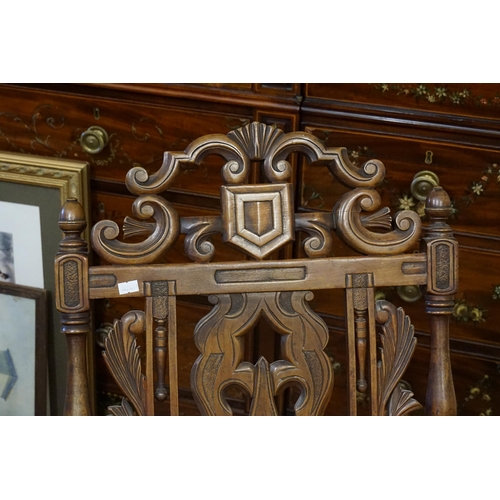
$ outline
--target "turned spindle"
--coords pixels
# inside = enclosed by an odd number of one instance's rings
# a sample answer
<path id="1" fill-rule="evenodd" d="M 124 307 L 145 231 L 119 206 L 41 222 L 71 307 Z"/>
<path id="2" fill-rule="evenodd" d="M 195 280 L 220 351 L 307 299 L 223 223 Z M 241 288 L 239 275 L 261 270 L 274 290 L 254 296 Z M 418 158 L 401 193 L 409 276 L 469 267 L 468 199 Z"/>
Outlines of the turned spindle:
<path id="1" fill-rule="evenodd" d="M 61 313 L 61 332 L 66 336 L 68 353 L 67 382 L 64 415 L 91 415 L 87 369 L 87 338 L 90 332 L 90 311 L 88 295 L 88 247 L 86 242 L 81 236 L 87 225 L 83 208 L 75 198 L 69 198 L 60 211 L 59 226 L 65 235 L 59 246 L 55 261 L 56 296 L 56 307 Z"/>
<path id="2" fill-rule="evenodd" d="M 456 292 L 458 279 L 458 245 L 447 222 L 452 212 L 451 200 L 442 187 L 438 186 L 432 189 L 427 198 L 425 211 L 430 223 L 424 230 L 424 237 L 422 241 L 422 250 L 427 252 L 428 277 L 427 292 L 425 296 L 426 310 L 430 317 L 430 337 L 431 343 L 430 362 L 427 393 L 426 398 L 426 411 L 428 415 L 456 415 L 457 409 L 456 399 L 452 376 L 449 342 L 449 321 L 454 305 L 454 296 Z"/>

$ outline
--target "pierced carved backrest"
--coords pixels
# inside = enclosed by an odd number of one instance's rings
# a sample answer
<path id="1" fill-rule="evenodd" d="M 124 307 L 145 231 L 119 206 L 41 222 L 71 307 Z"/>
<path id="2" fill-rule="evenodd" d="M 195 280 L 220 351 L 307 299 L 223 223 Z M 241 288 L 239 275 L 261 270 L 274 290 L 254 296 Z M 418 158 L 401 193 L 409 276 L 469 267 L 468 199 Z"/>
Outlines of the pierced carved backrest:
<path id="1" fill-rule="evenodd" d="M 169 396 L 172 415 L 178 413 L 176 296 L 206 293 L 214 309 L 198 323 L 193 334 L 200 354 L 191 371 L 191 387 L 200 410 L 207 415 L 232 415 L 224 391 L 235 384 L 249 394 L 251 415 L 277 415 L 276 396 L 293 384 L 301 393 L 295 405 L 295 415 L 322 415 L 330 398 L 334 382 L 331 360 L 324 351 L 329 338 L 326 323 L 308 305 L 315 289 L 342 288 L 346 290 L 346 338 L 348 357 L 350 414 L 356 414 L 356 392 L 369 394 L 372 415 L 403 415 L 420 406 L 398 383 L 415 348 L 414 329 L 404 311 L 385 301 L 374 301 L 374 286 L 416 285 L 427 286 L 428 292 L 448 296 L 456 289 L 456 246 L 445 223 L 449 203 L 443 190 L 436 190 L 428 208 L 435 204 L 434 223 L 421 253 L 406 254 L 421 237 L 421 219 L 414 211 L 401 211 L 393 219 L 387 208 L 380 208 L 380 197 L 375 188 L 385 177 L 384 164 L 374 159 L 359 167 L 350 162 L 345 148 L 326 148 L 316 137 L 302 132 L 284 133 L 277 128 L 255 122 L 225 135 L 207 135 L 192 142 L 184 152 L 166 152 L 161 168 L 151 176 L 141 166 L 129 170 L 125 182 L 130 192 L 138 196 L 132 207 L 133 217 L 125 219 L 121 238 L 119 225 L 107 220 L 98 222 L 92 229 L 92 246 L 99 256 L 112 265 L 91 267 L 88 272 L 89 298 L 119 297 L 125 293 L 146 298 L 145 311 L 132 311 L 116 322 L 107 339 L 104 356 L 111 372 L 129 399 L 120 406 L 110 408 L 113 414 L 153 414 L 154 398 L 163 401 Z M 179 217 L 173 205 L 160 195 L 173 186 L 183 164 L 198 164 L 211 153 L 223 157 L 220 217 Z M 290 155 L 297 152 L 306 156 L 311 165 L 326 167 L 335 179 L 351 189 L 338 200 L 332 212 L 295 213 Z M 263 316 L 281 338 L 281 359 L 271 360 L 260 357 L 254 364 L 244 360 L 244 337 Z M 210 236 L 221 233 L 223 241 L 247 255 L 243 262 L 212 262 L 215 248 Z M 185 233 L 184 249 L 192 264 L 153 264 L 166 251 Z M 302 244 L 307 258 L 282 259 L 279 252 L 294 240 L 297 230 L 309 234 Z M 359 257 L 330 257 L 333 233 L 358 253 Z M 135 336 L 146 333 L 146 366 L 141 366 Z M 265 181 L 257 185 L 247 183 L 254 163 L 259 163 Z M 140 243 L 125 242 L 129 236 L 143 235 Z M 169 389 L 165 388 L 165 370 L 169 371 Z M 435 263 L 444 259 L 448 263 L 438 269 Z"/>

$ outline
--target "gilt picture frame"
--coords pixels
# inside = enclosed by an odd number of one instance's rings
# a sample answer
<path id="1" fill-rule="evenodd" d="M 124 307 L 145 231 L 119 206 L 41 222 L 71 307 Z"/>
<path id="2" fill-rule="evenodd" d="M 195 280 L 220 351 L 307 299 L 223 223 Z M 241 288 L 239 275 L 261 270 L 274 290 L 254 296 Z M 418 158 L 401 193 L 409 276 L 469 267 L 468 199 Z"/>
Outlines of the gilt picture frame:
<path id="1" fill-rule="evenodd" d="M 47 290 L 4 282 L 0 286 L 0 341 L 0 416 L 42 416 L 47 414 L 47 381 L 48 375 L 47 366 Z"/>
<path id="2" fill-rule="evenodd" d="M 47 336 L 49 347 L 47 354 L 48 359 L 50 414 L 62 416 L 64 404 L 66 380 L 66 340 L 60 330 L 60 315 L 55 306 L 54 258 L 63 235 L 58 226 L 59 213 L 64 202 L 71 197 L 77 198 L 85 209 L 88 222 L 89 220 L 89 166 L 86 162 L 24 154 L 4 152 L 0 151 L 0 202 L 18 204 L 21 211 L 30 207 L 39 209 L 39 216 L 41 247 L 41 266 L 43 270 L 43 285 L 36 285 L 47 290 L 48 312 L 48 331 Z M 13 259 L 21 258 L 24 251 L 35 256 L 38 250 L 30 242 L 20 246 L 13 243 Z M 88 349 L 89 371 L 89 385 L 93 389 L 93 344 L 89 342 Z M 7 218 L 14 217 L 14 226 L 19 226 L 21 234 L 28 219 L 17 216 L 17 209 Z M 9 233 L 9 229 L 2 230 L 2 218 L 0 218 L 0 233 Z M 89 227 L 82 236 L 89 242 Z M 30 229 L 24 233 L 34 231 Z"/>

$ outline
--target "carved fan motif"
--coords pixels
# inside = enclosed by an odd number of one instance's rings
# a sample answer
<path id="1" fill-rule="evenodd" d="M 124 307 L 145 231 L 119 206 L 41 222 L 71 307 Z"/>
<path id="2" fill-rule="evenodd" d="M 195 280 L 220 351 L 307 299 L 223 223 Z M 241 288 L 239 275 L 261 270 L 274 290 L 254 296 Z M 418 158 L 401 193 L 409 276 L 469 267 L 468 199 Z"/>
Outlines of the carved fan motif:
<path id="1" fill-rule="evenodd" d="M 376 320 L 381 326 L 382 333 L 380 337 L 381 344 L 380 353 L 380 360 L 377 367 L 379 392 L 378 397 L 378 409 L 379 415 L 385 415 L 387 405 L 387 414 L 392 416 L 405 415 L 422 407 L 414 398 L 411 391 L 401 388 L 399 382 L 410 361 L 416 345 L 416 339 L 414 335 L 414 328 L 409 318 L 401 307 L 397 308 L 388 301 L 376 301 Z"/>
<path id="2" fill-rule="evenodd" d="M 211 300 L 215 303 L 214 309 L 200 321 L 195 330 L 195 342 L 201 354 L 194 364 L 191 375 L 191 384 L 199 407 L 206 415 L 232 415 L 232 411 L 224 396 L 224 388 L 234 384 L 243 388 L 252 398 L 250 413 L 254 415 L 277 415 L 274 397 L 287 386 L 294 384 L 300 388 L 301 394 L 295 406 L 296 415 L 319 415 L 323 413 L 333 387 L 333 374 L 329 358 L 323 351 L 328 340 L 328 330 L 322 319 L 312 312 L 305 301 L 313 298 L 310 292 L 266 292 L 212 296 Z M 263 313 L 281 337 L 281 348 L 283 359 L 271 363 L 261 357 L 255 365 L 243 360 L 244 352 L 244 336 L 255 324 Z"/>
<path id="3" fill-rule="evenodd" d="M 141 364 L 135 335 L 145 331 L 145 314 L 141 311 L 129 311 L 123 316 L 121 321 L 115 320 L 113 326 L 104 342 L 105 350 L 102 355 L 112 375 L 134 407 L 138 415 L 146 415 L 146 391 L 145 378 L 141 371 Z M 109 407 L 110 412 L 116 415 L 132 415 L 130 406 L 124 399 L 121 406 Z"/>

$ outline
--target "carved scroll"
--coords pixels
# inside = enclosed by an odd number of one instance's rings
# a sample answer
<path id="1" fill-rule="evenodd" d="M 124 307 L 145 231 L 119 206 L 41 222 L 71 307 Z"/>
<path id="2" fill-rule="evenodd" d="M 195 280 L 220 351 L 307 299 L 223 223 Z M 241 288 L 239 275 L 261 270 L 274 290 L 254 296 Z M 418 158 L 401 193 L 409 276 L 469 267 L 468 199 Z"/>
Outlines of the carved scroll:
<path id="1" fill-rule="evenodd" d="M 106 261 L 115 264 L 150 264 L 171 246 L 178 236 L 180 228 L 186 234 L 185 249 L 188 256 L 197 263 L 211 262 L 215 250 L 209 236 L 222 231 L 223 240 L 255 258 L 263 259 L 294 238 L 294 221 L 299 229 L 309 233 L 304 248 L 309 257 L 325 257 L 330 253 L 332 244 L 329 231 L 335 228 L 340 237 L 357 251 L 368 254 L 399 254 L 410 248 L 419 238 L 420 218 L 412 211 L 401 212 L 395 219 L 396 229 L 385 233 L 372 233 L 369 228 L 392 229 L 392 220 L 386 208 L 369 215 L 360 212 L 375 209 L 381 202 L 373 189 L 385 176 L 385 166 L 379 160 L 370 160 L 360 167 L 351 163 L 345 148 L 329 148 L 313 135 L 303 132 L 285 133 L 273 126 L 255 122 L 225 134 L 207 135 L 195 140 L 182 152 L 166 152 L 161 168 L 150 176 L 143 167 L 134 167 L 127 173 L 126 184 L 131 193 L 141 195 L 133 205 L 134 214 L 139 220 L 128 217 L 124 221 L 123 238 L 140 235 L 149 235 L 141 243 L 126 243 L 118 240 L 119 228 L 113 221 L 99 221 L 91 232 L 94 250 Z M 180 221 L 175 211 L 167 201 L 158 195 L 170 187 L 184 164 L 199 164 L 207 155 L 219 155 L 227 160 L 221 171 L 225 184 L 221 189 L 222 219 L 206 218 Z M 301 152 L 315 165 L 325 165 L 337 180 L 355 189 L 343 197 L 336 206 L 333 216 L 316 213 L 306 218 L 301 214 L 293 217 L 293 189 L 289 182 L 293 170 L 287 159 L 294 152 Z M 246 185 L 252 161 L 262 161 L 262 169 L 270 184 Z M 156 223 L 147 220 L 152 217 Z"/>
<path id="2" fill-rule="evenodd" d="M 419 239 L 421 230 L 421 220 L 416 212 L 406 210 L 397 213 L 394 221 L 396 227 L 393 231 L 385 233 L 375 233 L 368 230 L 363 224 L 363 220 L 361 216 L 361 211 L 371 211 L 377 209 L 380 204 L 380 195 L 373 189 L 363 189 L 357 188 L 347 193 L 339 200 L 334 208 L 334 213 L 336 221 L 336 232 L 343 241 L 361 253 L 375 255 L 392 255 L 405 252 L 411 248 Z"/>
<path id="3" fill-rule="evenodd" d="M 103 357 L 113 377 L 134 407 L 138 415 L 147 415 L 146 390 L 146 379 L 141 371 L 141 363 L 135 335 L 145 332 L 145 314 L 141 311 L 130 311 L 123 316 L 121 320 L 115 320 L 112 329 L 105 340 L 105 349 Z M 110 407 L 109 410 L 115 415 L 130 414 L 127 405 L 120 407 Z"/>
<path id="4" fill-rule="evenodd" d="M 326 148 L 319 139 L 310 134 L 303 132 L 291 132 L 283 136 L 280 141 L 276 142 L 264 161 L 263 167 L 267 178 L 273 182 L 280 182 L 290 179 L 292 169 L 286 159 L 291 152 L 300 152 L 306 155 L 313 164 L 320 165 L 326 165 L 334 177 L 349 187 L 372 187 L 378 185 L 383 179 L 385 175 L 385 167 L 379 160 L 371 160 L 365 163 L 362 167 L 358 167 L 350 162 L 346 149 L 342 147 L 336 148 Z"/>
<path id="5" fill-rule="evenodd" d="M 304 214 L 295 214 L 295 230 L 307 232 L 310 236 L 304 240 L 303 244 L 304 250 L 309 257 L 314 258 L 328 256 L 331 251 L 333 243 L 331 232 L 334 226 L 333 218 L 331 213 L 326 213 L 315 212 Z"/>
<path id="6" fill-rule="evenodd" d="M 187 256 L 192 260 L 196 262 L 210 262 L 215 254 L 215 247 L 209 239 L 212 235 L 222 233 L 222 221 L 220 217 L 189 217 L 181 218 L 181 232 L 187 234 L 184 243 L 184 248 Z"/>
<path id="7" fill-rule="evenodd" d="M 329 358 L 323 351 L 328 341 L 328 330 L 323 321 L 312 312 L 305 301 L 312 298 L 311 292 L 297 292 L 270 292 L 211 296 L 211 300 L 215 305 L 214 309 L 198 323 L 195 332 L 196 344 L 201 353 L 194 365 L 191 375 L 191 385 L 200 410 L 206 415 L 231 415 L 232 411 L 225 398 L 224 391 L 226 387 L 235 384 L 246 390 L 252 399 L 250 414 L 255 415 L 277 415 L 274 397 L 283 389 L 293 384 L 300 388 L 301 394 L 295 406 L 296 415 L 319 415 L 323 413 L 333 387 L 333 374 Z M 282 336 L 281 347 L 283 359 L 270 363 L 261 357 L 255 365 L 244 361 L 244 336 L 256 323 L 261 315 L 265 315 L 275 330 Z"/>
<path id="8" fill-rule="evenodd" d="M 133 204 L 132 209 L 135 216 L 141 219 L 148 219 L 152 217 L 156 222 L 154 230 L 147 239 L 139 243 L 125 243 L 116 239 L 119 234 L 119 228 L 115 222 L 108 220 L 100 221 L 93 226 L 91 237 L 93 247 L 97 254 L 107 261 L 114 264 L 125 264 L 129 263 L 140 264 L 151 263 L 174 243 L 178 236 L 180 223 L 178 215 L 169 202 L 157 195 L 144 195 L 136 199 Z M 128 222 L 129 226 L 131 222 L 129 218 Z"/>
<path id="9" fill-rule="evenodd" d="M 163 162 L 159 170 L 150 177 L 143 167 L 134 167 L 127 172 L 126 183 L 128 190 L 135 194 L 158 194 L 168 189 L 174 181 L 180 170 L 180 165 L 184 163 L 192 163 L 199 164 L 208 154 L 217 154 L 228 160 L 222 169 L 222 175 L 225 182 L 229 184 L 238 184 L 246 181 L 249 175 L 250 163 L 248 156 L 237 143 L 226 136 L 221 134 L 211 134 L 199 138 L 194 141 L 182 152 L 165 152 Z"/>
<path id="10" fill-rule="evenodd" d="M 263 169 L 269 182 L 283 182 L 291 179 L 292 167 L 286 159 L 292 152 L 302 152 L 315 164 L 326 165 L 334 176 L 341 182 L 351 187 L 372 187 L 380 183 L 385 174 L 385 168 L 379 160 L 369 160 L 361 168 L 351 163 L 345 148 L 327 148 L 313 135 L 302 132 L 285 133 L 273 126 L 255 122 L 234 131 L 229 132 L 227 136 L 220 134 L 206 135 L 194 141 L 182 152 L 166 152 L 162 165 L 158 171 L 150 176 L 143 167 L 134 167 L 127 173 L 126 184 L 130 192 L 137 194 L 157 194 L 169 188 L 180 171 L 180 164 L 191 163 L 199 164 L 203 158 L 210 154 L 216 154 L 225 158 L 227 162 L 222 169 L 223 180 L 228 184 L 239 184 L 245 182 L 248 178 L 251 160 L 264 160 Z"/>
<path id="11" fill-rule="evenodd" d="M 376 301 L 376 320 L 381 326 L 382 333 L 380 337 L 381 346 L 380 351 L 380 359 L 377 366 L 378 378 L 378 415 L 387 414 L 391 416 L 405 415 L 422 407 L 417 401 L 412 398 L 413 394 L 409 391 L 400 387 L 399 382 L 410 361 L 416 345 L 416 339 L 414 335 L 414 328 L 411 324 L 409 316 L 405 315 L 404 311 L 401 307 L 396 309 L 394 305 L 386 301 Z"/>

